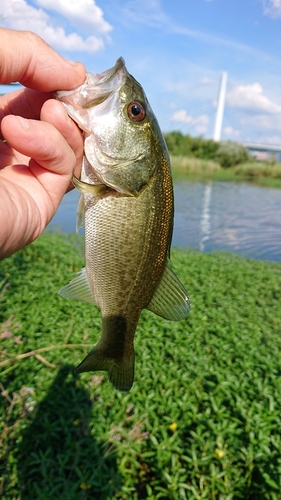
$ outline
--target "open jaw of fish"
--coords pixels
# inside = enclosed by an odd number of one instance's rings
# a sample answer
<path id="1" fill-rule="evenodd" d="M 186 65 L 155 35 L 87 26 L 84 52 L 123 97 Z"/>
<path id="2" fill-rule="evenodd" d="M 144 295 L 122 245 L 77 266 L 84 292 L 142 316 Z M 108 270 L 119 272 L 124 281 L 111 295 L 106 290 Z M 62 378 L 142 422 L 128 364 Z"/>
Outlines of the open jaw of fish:
<path id="1" fill-rule="evenodd" d="M 187 292 L 169 266 L 169 256 L 173 224 L 173 190 L 169 157 L 161 131 L 141 86 L 127 71 L 124 61 L 120 57 L 113 68 L 96 76 L 88 73 L 84 84 L 73 91 L 57 91 L 56 98 L 63 102 L 68 113 L 84 132 L 84 156 L 80 180 L 74 177 L 73 184 L 82 193 L 78 204 L 77 229 L 85 222 L 85 268 L 67 285 L 59 291 L 62 296 L 95 304 L 100 308 L 102 319 L 102 332 L 100 341 L 77 368 L 77 372 L 103 370 L 108 371 L 109 379 L 118 390 L 127 391 L 131 388 L 134 378 L 134 336 L 141 311 L 145 308 L 167 319 L 177 321 L 187 317 L 190 307 Z"/>

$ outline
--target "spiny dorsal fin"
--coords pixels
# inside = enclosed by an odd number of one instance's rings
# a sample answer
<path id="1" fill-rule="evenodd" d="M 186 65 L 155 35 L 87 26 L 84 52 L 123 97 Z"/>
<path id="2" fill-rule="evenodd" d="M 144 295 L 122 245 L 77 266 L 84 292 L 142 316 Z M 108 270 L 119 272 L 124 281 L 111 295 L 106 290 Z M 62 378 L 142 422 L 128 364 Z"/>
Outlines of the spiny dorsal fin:
<path id="1" fill-rule="evenodd" d="M 166 319 L 176 321 L 182 320 L 188 316 L 190 309 L 190 303 L 188 295 L 185 289 L 173 271 L 172 271 L 167 263 L 161 280 L 151 300 L 145 308 Z"/>

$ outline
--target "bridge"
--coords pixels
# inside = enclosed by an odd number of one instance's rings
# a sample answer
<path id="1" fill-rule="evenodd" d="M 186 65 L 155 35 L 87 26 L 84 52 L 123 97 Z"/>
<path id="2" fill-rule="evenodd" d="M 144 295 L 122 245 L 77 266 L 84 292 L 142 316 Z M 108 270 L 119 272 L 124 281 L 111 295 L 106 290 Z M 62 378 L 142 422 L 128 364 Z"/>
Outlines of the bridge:
<path id="1" fill-rule="evenodd" d="M 258 143 L 244 142 L 243 141 L 242 145 L 247 148 L 250 152 L 255 153 L 262 153 L 274 155 L 276 159 L 281 160 L 281 144 L 279 145 L 274 145 Z"/>

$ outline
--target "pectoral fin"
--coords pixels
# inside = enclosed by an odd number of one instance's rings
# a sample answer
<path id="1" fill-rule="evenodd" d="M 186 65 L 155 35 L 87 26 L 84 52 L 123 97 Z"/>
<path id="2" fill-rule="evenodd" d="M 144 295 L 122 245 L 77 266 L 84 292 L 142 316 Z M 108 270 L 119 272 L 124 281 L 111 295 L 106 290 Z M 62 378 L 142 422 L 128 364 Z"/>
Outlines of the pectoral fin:
<path id="1" fill-rule="evenodd" d="M 84 223 L 85 210 L 84 209 L 84 199 L 82 194 L 81 193 L 79 200 L 77 209 L 76 224 L 76 231 L 78 234 L 79 229 L 83 227 Z"/>
<path id="2" fill-rule="evenodd" d="M 90 184 L 79 179 L 73 174 L 72 178 L 72 182 L 76 189 L 80 192 L 86 194 L 92 194 L 98 196 L 102 196 L 107 192 L 108 192 L 109 187 L 104 184 Z"/>
<path id="3" fill-rule="evenodd" d="M 182 320 L 188 316 L 190 309 L 190 302 L 186 290 L 167 263 L 164 273 L 151 301 L 149 303 L 145 308 L 166 319 L 176 321 Z"/>
<path id="4" fill-rule="evenodd" d="M 75 278 L 68 284 L 59 290 L 59 295 L 66 298 L 77 300 L 93 304 L 95 303 L 91 289 L 88 281 L 86 272 L 86 268 L 82 268 L 77 277 Z"/>

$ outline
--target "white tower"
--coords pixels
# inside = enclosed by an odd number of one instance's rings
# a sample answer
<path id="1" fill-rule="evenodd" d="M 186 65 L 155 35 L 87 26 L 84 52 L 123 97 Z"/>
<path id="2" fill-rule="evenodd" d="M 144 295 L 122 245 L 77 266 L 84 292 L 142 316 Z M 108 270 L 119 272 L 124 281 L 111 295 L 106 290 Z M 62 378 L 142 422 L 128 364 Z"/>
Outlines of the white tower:
<path id="1" fill-rule="evenodd" d="M 220 141 L 221 137 L 222 124 L 223 120 L 226 93 L 227 81 L 227 72 L 223 71 L 225 72 L 222 72 L 220 84 L 216 115 L 215 122 L 213 138 L 214 141 Z"/>

